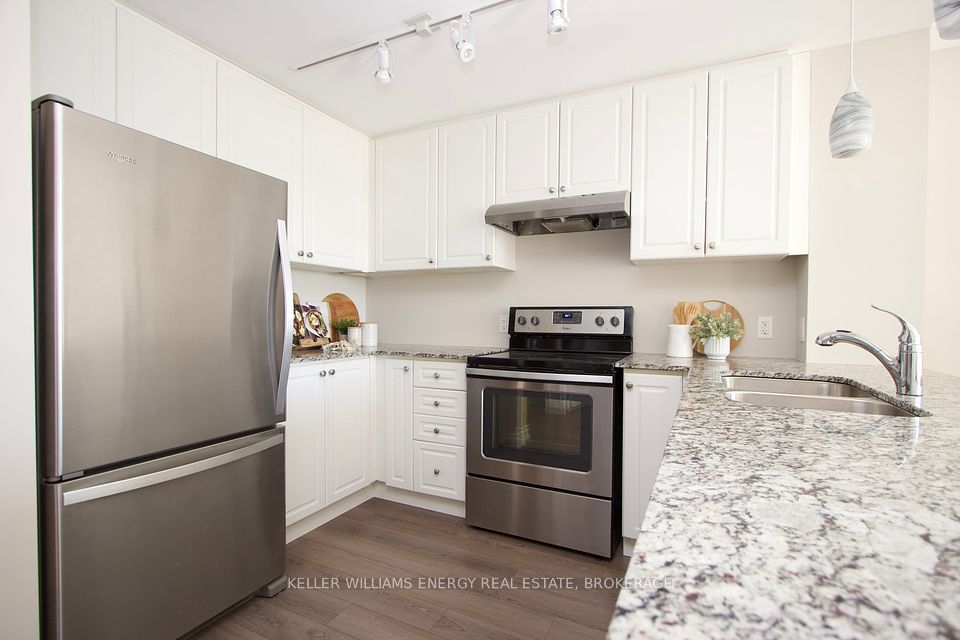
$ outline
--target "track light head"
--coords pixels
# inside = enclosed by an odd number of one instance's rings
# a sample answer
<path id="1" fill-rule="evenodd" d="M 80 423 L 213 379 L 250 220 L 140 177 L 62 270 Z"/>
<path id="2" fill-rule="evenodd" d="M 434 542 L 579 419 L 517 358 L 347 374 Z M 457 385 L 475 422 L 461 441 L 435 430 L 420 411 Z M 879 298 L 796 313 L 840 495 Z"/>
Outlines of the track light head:
<path id="1" fill-rule="evenodd" d="M 567 5 L 567 0 L 548 0 L 548 24 L 547 33 L 551 35 L 558 34 L 566 31 L 569 25 L 569 15 Z"/>
<path id="2" fill-rule="evenodd" d="M 383 83 L 390 83 L 392 79 L 392 74 L 390 70 L 391 59 L 391 55 L 386 41 L 382 40 L 378 43 L 377 52 L 378 68 L 374 75 L 377 80 Z"/>
<path id="3" fill-rule="evenodd" d="M 470 13 L 467 11 L 462 14 L 460 20 L 451 22 L 451 40 L 458 53 L 460 60 L 465 63 L 470 62 L 476 58 L 476 44 L 475 31 Z"/>

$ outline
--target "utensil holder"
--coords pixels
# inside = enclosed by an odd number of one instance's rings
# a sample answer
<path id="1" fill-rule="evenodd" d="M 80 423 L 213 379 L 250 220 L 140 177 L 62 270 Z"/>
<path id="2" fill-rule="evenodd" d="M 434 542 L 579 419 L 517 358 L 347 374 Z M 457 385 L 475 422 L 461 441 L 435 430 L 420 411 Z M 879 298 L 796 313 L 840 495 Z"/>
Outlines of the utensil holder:
<path id="1" fill-rule="evenodd" d="M 666 353 L 667 357 L 685 358 L 689 358 L 693 356 L 693 352 L 692 339 L 690 335 L 690 324 L 668 324 L 668 339 Z"/>

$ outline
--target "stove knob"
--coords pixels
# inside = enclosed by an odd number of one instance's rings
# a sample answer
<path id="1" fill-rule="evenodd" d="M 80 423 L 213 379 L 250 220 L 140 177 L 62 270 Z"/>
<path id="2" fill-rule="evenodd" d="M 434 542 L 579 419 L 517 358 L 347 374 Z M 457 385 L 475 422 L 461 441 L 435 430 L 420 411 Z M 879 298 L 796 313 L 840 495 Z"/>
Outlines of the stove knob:
<path id="1" fill-rule="evenodd" d="M 523 316 L 519 316 L 516 320 L 519 325 L 524 326 L 526 323 L 526 318 Z"/>
<path id="2" fill-rule="evenodd" d="M 539 325 L 540 321 L 538 317 L 537 316 L 533 316 L 531 320 L 531 324 L 535 326 Z"/>
<path id="3" fill-rule="evenodd" d="M 595 322 L 598 327 L 602 327 L 603 326 L 605 321 L 604 321 L 603 317 L 599 316 L 597 316 L 595 320 Z"/>
<path id="4" fill-rule="evenodd" d="M 610 319 L 610 321 L 611 325 L 615 327 L 619 326 L 620 322 L 620 319 L 615 316 Z"/>

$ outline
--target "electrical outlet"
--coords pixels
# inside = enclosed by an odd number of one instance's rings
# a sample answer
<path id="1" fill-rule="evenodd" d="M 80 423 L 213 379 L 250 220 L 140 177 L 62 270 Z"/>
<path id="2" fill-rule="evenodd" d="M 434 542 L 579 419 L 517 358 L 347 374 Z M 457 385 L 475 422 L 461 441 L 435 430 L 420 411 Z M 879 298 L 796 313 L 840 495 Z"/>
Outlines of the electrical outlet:
<path id="1" fill-rule="evenodd" d="M 801 343 L 805 343 L 806 337 L 806 318 L 801 315 L 799 325 L 799 340 Z"/>
<path id="2" fill-rule="evenodd" d="M 773 316 L 759 316 L 757 323 L 757 339 L 772 339 L 774 335 L 773 320 Z"/>
<path id="3" fill-rule="evenodd" d="M 508 333 L 508 315 L 504 314 L 500 314 L 498 321 L 498 331 L 501 333 Z"/>

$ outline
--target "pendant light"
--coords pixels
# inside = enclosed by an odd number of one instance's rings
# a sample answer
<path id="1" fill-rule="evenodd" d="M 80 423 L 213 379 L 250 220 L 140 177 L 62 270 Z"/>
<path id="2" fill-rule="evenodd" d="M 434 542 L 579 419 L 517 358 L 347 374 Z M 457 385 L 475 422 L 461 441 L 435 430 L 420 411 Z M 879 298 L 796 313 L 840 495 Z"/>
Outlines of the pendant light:
<path id="1" fill-rule="evenodd" d="M 950 40 L 960 39 L 960 0 L 933 0 L 935 20 L 941 39 Z"/>
<path id="2" fill-rule="evenodd" d="M 832 115 L 829 131 L 829 142 L 832 157 L 838 159 L 854 157 L 868 150 L 872 144 L 873 132 L 873 113 L 871 104 L 859 90 L 855 82 L 853 73 L 854 19 L 854 0 L 850 1 L 850 31 L 849 76 L 848 85 L 844 94 L 840 99 Z"/>

